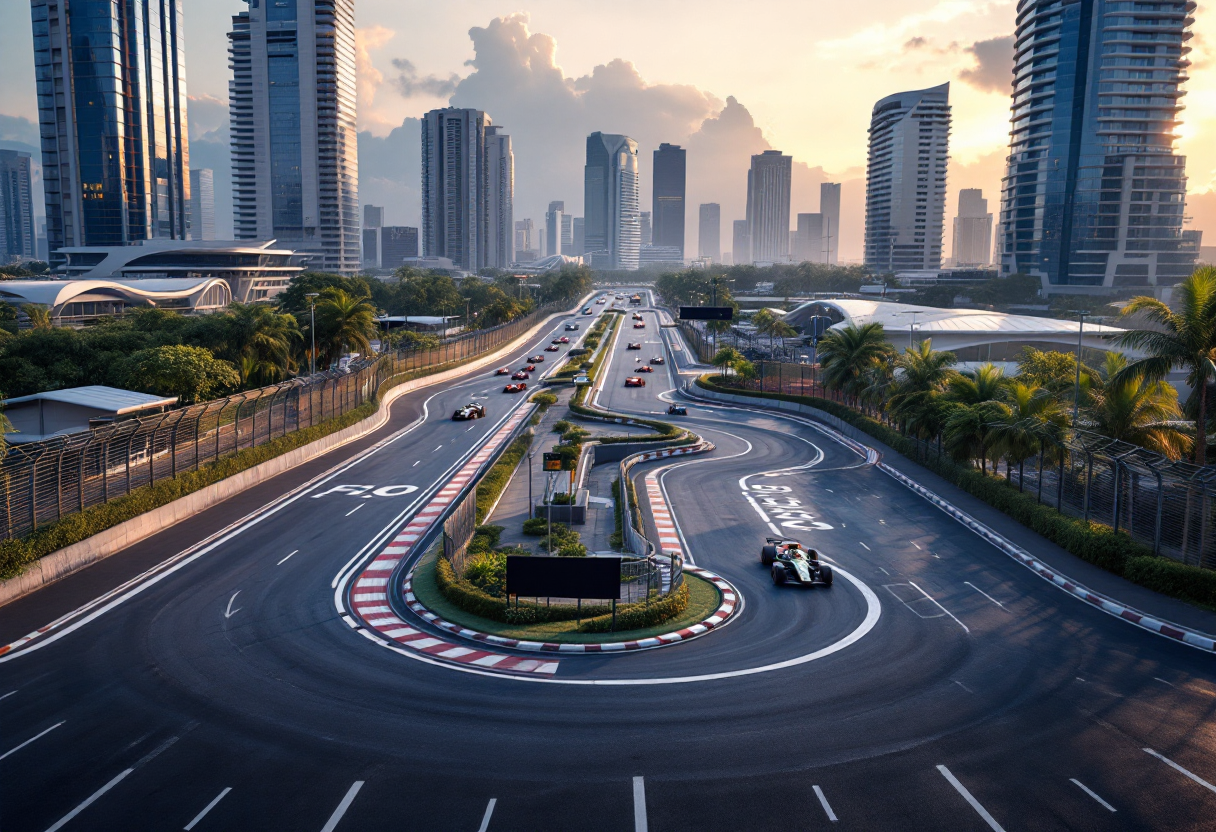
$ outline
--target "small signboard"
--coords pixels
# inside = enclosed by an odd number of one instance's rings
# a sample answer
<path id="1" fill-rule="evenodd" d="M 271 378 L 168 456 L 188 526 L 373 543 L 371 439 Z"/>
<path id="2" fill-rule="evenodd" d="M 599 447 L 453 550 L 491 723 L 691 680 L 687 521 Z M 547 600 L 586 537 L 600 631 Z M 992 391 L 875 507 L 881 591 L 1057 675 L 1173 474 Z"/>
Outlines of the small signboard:
<path id="1" fill-rule="evenodd" d="M 543 452 L 543 471 L 563 471 L 563 459 L 562 454 L 550 452 Z"/>
<path id="2" fill-rule="evenodd" d="M 583 558 L 507 556 L 506 589 L 508 595 L 542 598 L 540 597 L 611 600 L 619 599 L 621 591 L 620 557 L 587 557 Z"/>
<path id="3" fill-rule="evenodd" d="M 680 311 L 680 319 L 685 320 L 710 320 L 733 321 L 733 307 L 693 307 L 681 306 Z"/>
<path id="4" fill-rule="evenodd" d="M 589 376 L 585 374 L 579 374 L 574 377 L 573 382 L 576 385 L 586 385 L 591 383 Z"/>

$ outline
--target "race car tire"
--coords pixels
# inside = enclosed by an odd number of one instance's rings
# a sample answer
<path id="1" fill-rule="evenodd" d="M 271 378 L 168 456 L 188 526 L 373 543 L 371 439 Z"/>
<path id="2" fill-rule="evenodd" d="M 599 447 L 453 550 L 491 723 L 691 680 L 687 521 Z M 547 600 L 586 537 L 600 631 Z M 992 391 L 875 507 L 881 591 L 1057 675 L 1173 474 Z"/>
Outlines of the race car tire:
<path id="1" fill-rule="evenodd" d="M 827 565 L 823 563 L 820 567 L 820 577 L 822 582 L 825 587 L 831 587 L 833 580 L 833 570 Z"/>
<path id="2" fill-rule="evenodd" d="M 765 567 L 772 565 L 774 561 L 776 553 L 776 547 L 772 545 L 765 545 L 761 551 L 761 562 Z"/>
<path id="3" fill-rule="evenodd" d="M 779 587 L 784 586 L 787 580 L 787 575 L 784 567 L 779 564 L 774 564 L 771 571 L 773 583 Z"/>

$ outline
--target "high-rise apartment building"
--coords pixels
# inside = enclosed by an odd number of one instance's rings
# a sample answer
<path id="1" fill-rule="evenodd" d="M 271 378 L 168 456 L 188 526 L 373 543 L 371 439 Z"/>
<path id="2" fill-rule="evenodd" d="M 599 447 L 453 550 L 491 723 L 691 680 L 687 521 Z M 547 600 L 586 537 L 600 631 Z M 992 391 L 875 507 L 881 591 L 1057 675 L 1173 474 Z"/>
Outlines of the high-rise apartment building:
<path id="1" fill-rule="evenodd" d="M 958 215 L 954 218 L 952 256 L 955 267 L 989 265 L 992 248 L 992 235 L 993 215 L 988 212 L 988 204 L 980 189 L 962 189 L 959 193 Z"/>
<path id="2" fill-rule="evenodd" d="M 492 122 L 485 112 L 473 109 L 445 108 L 429 111 L 422 120 L 422 241 L 425 257 L 448 257 L 457 268 L 474 272 L 486 265 L 488 211 L 484 210 L 488 192 L 488 166 L 485 161 L 486 131 Z"/>
<path id="3" fill-rule="evenodd" d="M 210 241 L 216 240 L 214 174 L 213 169 L 191 169 L 190 174 L 191 187 L 190 202 L 190 212 L 191 240 Z"/>
<path id="4" fill-rule="evenodd" d="M 820 213 L 823 217 L 823 234 L 825 242 L 826 258 L 823 262 L 832 265 L 837 265 L 839 261 L 838 254 L 840 234 L 841 198 L 841 183 L 820 183 Z"/>
<path id="5" fill-rule="evenodd" d="M 404 265 L 407 259 L 419 257 L 419 229 L 414 227 L 382 227 L 381 232 L 381 268 L 394 270 Z"/>
<path id="6" fill-rule="evenodd" d="M 275 0 L 251 4 L 248 10 L 234 16 L 229 51 L 233 75 L 229 85 L 234 219 L 236 239 L 276 239 L 283 246 L 311 254 L 312 269 L 350 274 L 359 270 L 361 257 L 358 181 L 354 0 Z"/>
<path id="7" fill-rule="evenodd" d="M 155 3 L 106 0 L 31 0 L 44 188 L 50 250 L 87 245 L 124 245 L 151 238 L 188 239 L 190 188 L 182 0 L 161 0 Z"/>
<path id="8" fill-rule="evenodd" d="M 749 224 L 747 220 L 735 220 L 733 223 L 732 250 L 733 265 L 752 264 Z"/>
<path id="9" fill-rule="evenodd" d="M 365 269 L 381 269 L 381 245 L 384 210 L 382 206 L 364 205 L 363 212 L 362 251 L 362 264 Z"/>
<path id="10" fill-rule="evenodd" d="M 1186 190 L 1185 158 L 1175 152 L 1195 2 L 1144 0 L 1130 3 L 1107 0 L 1074 0 L 1063 4 L 1041 0 L 1019 0 L 1014 55 L 1011 144 L 1000 203 L 1002 273 L 1026 273 L 1041 277 L 1045 291 L 1070 291 L 1066 287 L 1136 287 L 1173 285 L 1192 271 L 1197 252 L 1182 231 Z"/>
<path id="11" fill-rule="evenodd" d="M 0 149 L 0 265 L 15 260 L 36 260 L 38 249 L 34 218 L 32 176 L 32 157 L 28 153 Z"/>
<path id="12" fill-rule="evenodd" d="M 569 253 L 573 256 L 582 256 L 585 252 L 585 225 L 583 217 L 573 217 L 571 224 L 571 250 Z"/>
<path id="13" fill-rule="evenodd" d="M 750 258 L 752 262 L 786 262 L 790 254 L 789 242 L 792 158 L 775 149 L 751 157 L 751 167 L 748 174 L 747 215 L 750 244 Z"/>
<path id="14" fill-rule="evenodd" d="M 515 222 L 515 249 L 517 253 L 522 252 L 532 252 L 536 250 L 534 243 L 534 223 L 532 219 L 523 219 Z"/>
<path id="15" fill-rule="evenodd" d="M 572 254 L 574 241 L 573 234 L 573 225 L 574 217 L 568 213 L 563 212 L 561 220 L 561 249 L 562 253 L 568 255 Z"/>
<path id="16" fill-rule="evenodd" d="M 865 264 L 877 273 L 935 269 L 941 267 L 949 136 L 951 124 L 948 83 L 930 89 L 898 93 L 887 97 L 874 104 L 869 132 L 865 243 Z"/>
<path id="17" fill-rule="evenodd" d="M 797 224 L 793 246 L 792 256 L 793 262 L 803 262 L 824 263 L 826 259 L 825 238 L 826 219 L 823 213 L 799 213 L 797 217 Z"/>
<path id="18" fill-rule="evenodd" d="M 713 262 L 721 262 L 722 258 L 721 245 L 721 209 L 719 203 L 709 203 L 699 205 L 698 257 L 708 258 Z"/>
<path id="19" fill-rule="evenodd" d="M 653 244 L 652 212 L 641 211 L 639 216 L 640 242 L 642 246 L 648 246 Z"/>
<path id="20" fill-rule="evenodd" d="M 514 190 L 514 158 L 510 136 L 502 132 L 503 128 L 499 126 L 487 125 L 486 130 L 487 189 L 486 206 L 487 241 L 484 266 L 493 268 L 506 269 L 515 259 L 513 206 Z"/>
<path id="21" fill-rule="evenodd" d="M 639 201 L 638 143 L 626 136 L 595 132 L 588 137 L 586 147 L 584 211 L 585 227 L 585 249 L 595 266 L 608 269 L 633 270 L 638 269 L 641 240 Z"/>
<path id="22" fill-rule="evenodd" d="M 653 155 L 653 176 L 652 199 L 653 234 L 651 245 L 659 247 L 678 248 L 682 261 L 685 248 L 685 201 L 686 179 L 686 150 L 676 145 L 663 142 Z"/>
<path id="23" fill-rule="evenodd" d="M 564 201 L 551 201 L 547 208 L 545 229 L 546 243 L 545 256 L 551 256 L 563 253 L 561 245 L 561 233 L 564 211 Z"/>

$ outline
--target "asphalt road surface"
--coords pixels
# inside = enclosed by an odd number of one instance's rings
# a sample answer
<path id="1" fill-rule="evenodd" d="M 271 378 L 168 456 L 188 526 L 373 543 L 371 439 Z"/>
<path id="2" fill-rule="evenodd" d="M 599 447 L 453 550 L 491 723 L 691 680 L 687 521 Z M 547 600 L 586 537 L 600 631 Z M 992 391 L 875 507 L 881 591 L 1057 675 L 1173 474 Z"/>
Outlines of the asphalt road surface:
<path id="1" fill-rule="evenodd" d="M 657 472 L 693 560 L 734 582 L 745 604 L 728 626 L 684 645 L 614 656 L 563 656 L 552 679 L 528 679 L 411 660 L 364 639 L 339 618 L 334 583 L 349 562 L 381 545 L 523 397 L 508 396 L 491 369 L 399 399 L 383 432 L 245 494 L 0 611 L 0 641 L 6 643 L 131 580 L 125 587 L 0 662 L 0 830 L 56 830 L 716 830 L 897 829 L 901 830 L 1212 829 L 1216 824 L 1216 757 L 1211 715 L 1216 699 L 1212 657 L 1127 625 L 1055 590 L 808 423 L 753 410 L 690 402 L 684 422 L 718 446 L 710 455 L 637 467 L 638 478 Z M 648 415 L 662 412 L 679 384 L 655 311 L 646 309 L 644 330 L 625 322 L 598 398 L 602 407 Z M 758 559 L 763 538 L 779 531 L 819 548 L 838 568 L 832 589 L 776 588 Z M 667 354 L 643 388 L 624 387 L 637 365 L 627 341 L 642 341 L 641 359 Z M 453 424 L 450 411 L 471 400 L 487 403 L 487 420 Z M 564 318 L 508 363 L 514 369 L 561 330 Z M 186 556 L 142 579 L 137 574 L 182 552 Z"/>

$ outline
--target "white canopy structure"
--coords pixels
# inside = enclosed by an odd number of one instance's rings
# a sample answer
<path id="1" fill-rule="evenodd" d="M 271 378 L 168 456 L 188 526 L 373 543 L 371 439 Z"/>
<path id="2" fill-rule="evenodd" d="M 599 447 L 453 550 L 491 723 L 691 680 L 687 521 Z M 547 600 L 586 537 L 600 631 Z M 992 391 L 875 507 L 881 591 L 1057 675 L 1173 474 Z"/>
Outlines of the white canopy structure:
<path id="1" fill-rule="evenodd" d="M 121 315 L 131 307 L 147 305 L 189 313 L 205 312 L 225 308 L 232 300 L 231 290 L 227 281 L 217 277 L 194 277 L 133 280 L 18 280 L 0 281 L 0 299 L 15 306 L 34 304 L 48 308 L 57 324 L 83 324 L 100 317 Z"/>

